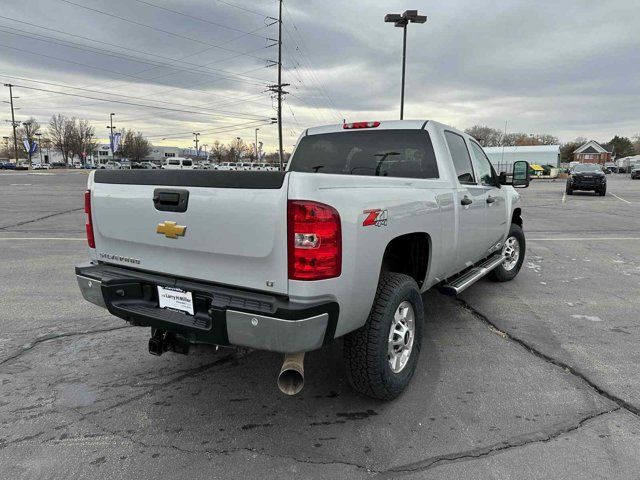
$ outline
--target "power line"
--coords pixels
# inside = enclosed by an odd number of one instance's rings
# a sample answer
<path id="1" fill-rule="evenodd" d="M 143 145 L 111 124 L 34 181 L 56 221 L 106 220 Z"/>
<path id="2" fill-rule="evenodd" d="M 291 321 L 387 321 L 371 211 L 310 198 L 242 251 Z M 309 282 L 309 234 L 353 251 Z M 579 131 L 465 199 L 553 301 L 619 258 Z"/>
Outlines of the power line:
<path id="1" fill-rule="evenodd" d="M 223 0 L 214 0 L 220 3 L 249 13 L 275 20 L 277 21 L 278 20 L 274 18 L 257 11 L 249 9 L 227 1 Z"/>
<path id="2" fill-rule="evenodd" d="M 212 47 L 200 50 L 180 58 L 176 59 L 148 52 L 133 49 L 129 47 L 94 39 L 80 35 L 70 33 L 17 19 L 0 15 L 0 18 L 18 23 L 22 26 L 26 25 L 40 29 L 49 31 L 103 45 L 106 45 L 166 60 L 170 62 L 181 62 L 191 66 L 201 67 L 199 68 L 209 67 L 214 64 L 221 63 L 243 56 L 247 56 L 258 51 L 262 50 L 267 47 L 262 47 L 221 59 L 216 60 L 203 65 L 188 62 L 184 62 L 184 59 L 198 55 L 211 49 Z M 247 33 L 218 44 L 216 46 L 221 46 L 232 42 L 239 39 L 248 34 L 254 33 L 268 27 L 264 26 L 253 30 Z M 143 73 L 159 67 L 143 70 L 136 73 Z M 164 64 L 160 66 L 173 66 L 170 64 Z M 47 38 L 56 38 L 37 34 Z M 72 43 L 66 40 L 58 39 L 62 41 Z M 232 74 L 233 73 L 224 71 L 226 73 Z M 214 71 L 217 69 L 209 69 Z"/>
<path id="3" fill-rule="evenodd" d="M 207 133 L 225 133 L 219 131 L 223 130 L 231 130 L 240 127 L 244 127 L 239 129 L 251 128 L 256 126 L 263 125 L 271 124 L 271 121 L 252 121 L 250 122 L 245 122 L 237 124 L 218 127 L 211 129 L 198 130 L 200 134 Z M 188 130 L 190 131 L 176 132 L 165 134 L 159 134 L 149 135 L 145 138 L 160 138 L 158 137 L 167 138 L 176 137 L 193 134 L 193 130 Z"/>
<path id="4" fill-rule="evenodd" d="M 70 0 L 59 0 L 59 1 L 84 9 L 91 11 L 113 18 L 129 23 L 156 31 L 175 37 L 191 41 L 195 43 L 198 43 L 230 52 L 240 54 L 241 52 L 231 49 L 226 48 L 204 41 L 187 36 L 176 33 L 139 22 L 107 12 L 73 2 Z M 262 61 L 266 61 L 267 59 L 260 57 L 248 55 Z"/>
<path id="5" fill-rule="evenodd" d="M 300 54 L 301 60 L 306 61 L 309 68 L 310 76 L 316 80 L 320 91 L 327 99 L 330 105 L 338 114 L 338 118 L 342 119 L 344 117 L 340 111 L 336 106 L 333 100 L 326 90 L 322 82 L 314 71 L 310 61 L 293 37 L 293 36 L 288 30 L 285 24 L 285 31 L 296 45 L 296 49 Z M 309 50 L 304 39 L 293 19 L 293 16 L 285 4 L 284 6 L 285 10 L 290 18 L 291 24 L 299 39 L 304 49 Z"/>
<path id="6" fill-rule="evenodd" d="M 163 67 L 167 67 L 184 72 L 194 73 L 193 69 L 180 68 L 168 63 L 160 63 L 125 54 L 120 53 L 105 49 L 81 45 L 77 43 L 64 40 L 57 39 L 53 37 L 30 32 L 20 33 L 4 30 L 0 27 L 0 31 L 10 35 L 19 36 L 36 40 L 42 42 L 89 52 L 122 59 L 129 61 L 151 65 L 155 68 Z M 213 72 L 217 71 L 222 72 L 227 75 L 227 78 L 244 76 L 254 81 L 252 82 L 243 78 L 237 81 L 259 85 L 263 85 L 264 80 L 256 77 L 251 77 L 219 69 L 207 69 Z M 195 72 L 211 76 L 214 75 L 218 77 L 222 77 L 221 73 Z M 204 68 L 200 65 L 189 62 L 182 62 L 188 65 L 192 65 L 198 69 Z M 172 61 L 176 60 L 162 57 L 144 52 L 139 52 L 143 54 L 157 56 Z M 18 30 L 11 27 L 3 27 L 13 30 Z M 267 67 L 259 67 L 261 69 Z"/>
<path id="7" fill-rule="evenodd" d="M 13 85 L 17 87 L 37 91 L 47 92 L 67 96 L 83 98 L 110 103 L 122 104 L 146 108 L 151 108 L 170 111 L 203 115 L 226 116 L 224 115 L 220 115 L 215 112 L 204 112 L 182 109 L 163 107 L 116 100 L 93 97 L 82 95 L 39 88 L 22 85 Z M 266 118 L 261 116 L 257 115 L 234 112 L 224 112 L 236 116 L 250 116 L 258 118 Z"/>
<path id="8" fill-rule="evenodd" d="M 99 91 L 89 89 L 81 87 L 76 87 L 69 85 L 43 81 L 29 79 L 22 77 L 4 75 L 0 74 L 0 77 L 10 78 L 29 81 L 35 83 L 42 84 L 75 90 L 78 90 L 95 94 L 115 96 L 127 99 L 139 100 L 144 97 L 139 97 L 109 92 Z M 207 104 L 201 105 L 187 105 L 159 100 L 154 100 L 155 102 L 184 107 L 195 108 L 202 108 L 208 106 Z M 56 91 L 55 93 L 65 93 Z M 31 87 L 22 87 L 26 89 Z"/>
<path id="9" fill-rule="evenodd" d="M 181 16 L 192 19 L 198 21 L 210 24 L 223 28 L 243 33 L 246 35 L 253 35 L 251 32 L 246 32 L 240 29 L 208 20 L 203 18 L 192 15 L 165 7 L 157 5 L 151 2 L 143 0 L 133 0 L 139 3 L 158 9 L 162 10 Z M 254 35 L 259 38 L 265 38 L 258 35 Z"/>

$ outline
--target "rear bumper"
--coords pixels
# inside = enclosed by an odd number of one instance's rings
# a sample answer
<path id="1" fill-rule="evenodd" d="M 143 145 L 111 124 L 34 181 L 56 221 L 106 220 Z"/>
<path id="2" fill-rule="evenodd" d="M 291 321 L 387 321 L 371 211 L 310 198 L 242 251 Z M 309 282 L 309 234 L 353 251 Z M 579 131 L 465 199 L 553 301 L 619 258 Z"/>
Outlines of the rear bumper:
<path id="1" fill-rule="evenodd" d="M 77 282 L 84 298 L 88 301 L 107 309 L 112 314 L 134 325 L 147 326 L 180 334 L 191 341 L 221 345 L 233 345 L 286 353 L 304 352 L 314 350 L 333 341 L 339 314 L 338 303 L 330 300 L 307 303 L 290 302 L 287 298 L 165 276 L 101 264 L 86 263 L 76 266 Z M 157 285 L 179 288 L 193 293 L 194 316 L 158 307 Z"/>

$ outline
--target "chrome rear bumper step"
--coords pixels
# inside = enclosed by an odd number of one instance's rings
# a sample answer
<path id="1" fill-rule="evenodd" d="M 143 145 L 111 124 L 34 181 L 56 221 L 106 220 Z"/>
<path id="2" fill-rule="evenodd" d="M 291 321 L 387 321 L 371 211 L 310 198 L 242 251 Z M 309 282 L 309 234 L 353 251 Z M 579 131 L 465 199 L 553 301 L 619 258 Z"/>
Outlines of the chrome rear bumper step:
<path id="1" fill-rule="evenodd" d="M 440 292 L 446 295 L 454 296 L 459 294 L 499 266 L 505 259 L 504 255 L 500 254 L 488 259 L 478 266 L 471 269 L 459 277 L 439 287 Z"/>

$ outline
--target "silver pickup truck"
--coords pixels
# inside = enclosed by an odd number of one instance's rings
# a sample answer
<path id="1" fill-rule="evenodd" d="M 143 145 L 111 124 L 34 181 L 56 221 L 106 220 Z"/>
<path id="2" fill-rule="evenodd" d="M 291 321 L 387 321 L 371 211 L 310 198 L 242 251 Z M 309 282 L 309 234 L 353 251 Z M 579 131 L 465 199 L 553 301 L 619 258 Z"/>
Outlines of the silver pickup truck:
<path id="1" fill-rule="evenodd" d="M 512 187 L 528 187 L 528 163 L 517 161 L 509 175 L 497 175 L 479 144 L 470 136 L 435 121 L 389 121 L 355 123 L 309 128 L 300 138 L 286 172 L 155 170 L 97 170 L 90 175 L 85 196 L 86 227 L 91 261 L 75 267 L 83 297 L 133 325 L 151 327 L 150 352 L 159 355 L 168 350 L 186 354 L 192 342 L 247 347 L 285 353 L 285 361 L 277 382 L 284 393 L 295 394 L 303 387 L 303 355 L 343 337 L 344 360 L 349 381 L 356 390 L 377 399 L 393 399 L 406 388 L 416 368 L 424 325 L 421 293 L 437 285 L 445 294 L 457 294 L 487 274 L 499 282 L 514 279 L 523 263 L 525 247 L 519 194 Z"/>

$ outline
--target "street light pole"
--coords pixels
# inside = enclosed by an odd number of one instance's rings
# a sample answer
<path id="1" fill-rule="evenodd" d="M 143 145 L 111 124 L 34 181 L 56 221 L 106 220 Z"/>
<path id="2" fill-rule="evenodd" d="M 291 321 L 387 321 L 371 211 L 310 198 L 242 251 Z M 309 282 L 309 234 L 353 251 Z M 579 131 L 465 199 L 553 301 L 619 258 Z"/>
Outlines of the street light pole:
<path id="1" fill-rule="evenodd" d="M 195 151 L 196 157 L 199 157 L 199 153 L 198 148 L 199 137 L 200 133 L 198 132 L 193 132 L 194 137 L 195 135 L 195 141 L 194 139 L 195 145 Z"/>
<path id="2" fill-rule="evenodd" d="M 384 20 L 387 23 L 394 23 L 395 27 L 403 28 L 403 44 L 402 67 L 401 91 L 400 120 L 403 120 L 404 116 L 405 79 L 406 77 L 406 56 L 407 34 L 407 27 L 409 23 L 426 23 L 427 17 L 422 15 L 418 15 L 418 10 L 408 10 L 401 14 L 386 14 Z"/>
<path id="3" fill-rule="evenodd" d="M 254 144 L 255 150 L 255 156 L 257 162 L 259 160 L 258 155 L 258 131 L 260 130 L 259 128 L 255 128 L 255 146 Z"/>
<path id="4" fill-rule="evenodd" d="M 35 133 L 35 134 L 38 138 L 38 149 L 40 156 L 40 164 L 42 165 L 43 163 L 42 152 L 41 137 L 42 133 Z"/>
<path id="5" fill-rule="evenodd" d="M 9 88 L 10 96 L 11 114 L 13 131 L 14 147 L 15 161 L 18 162 L 18 151 L 17 142 L 16 125 L 14 113 L 14 108 L 12 90 L 12 84 L 5 84 L 3 85 Z"/>

